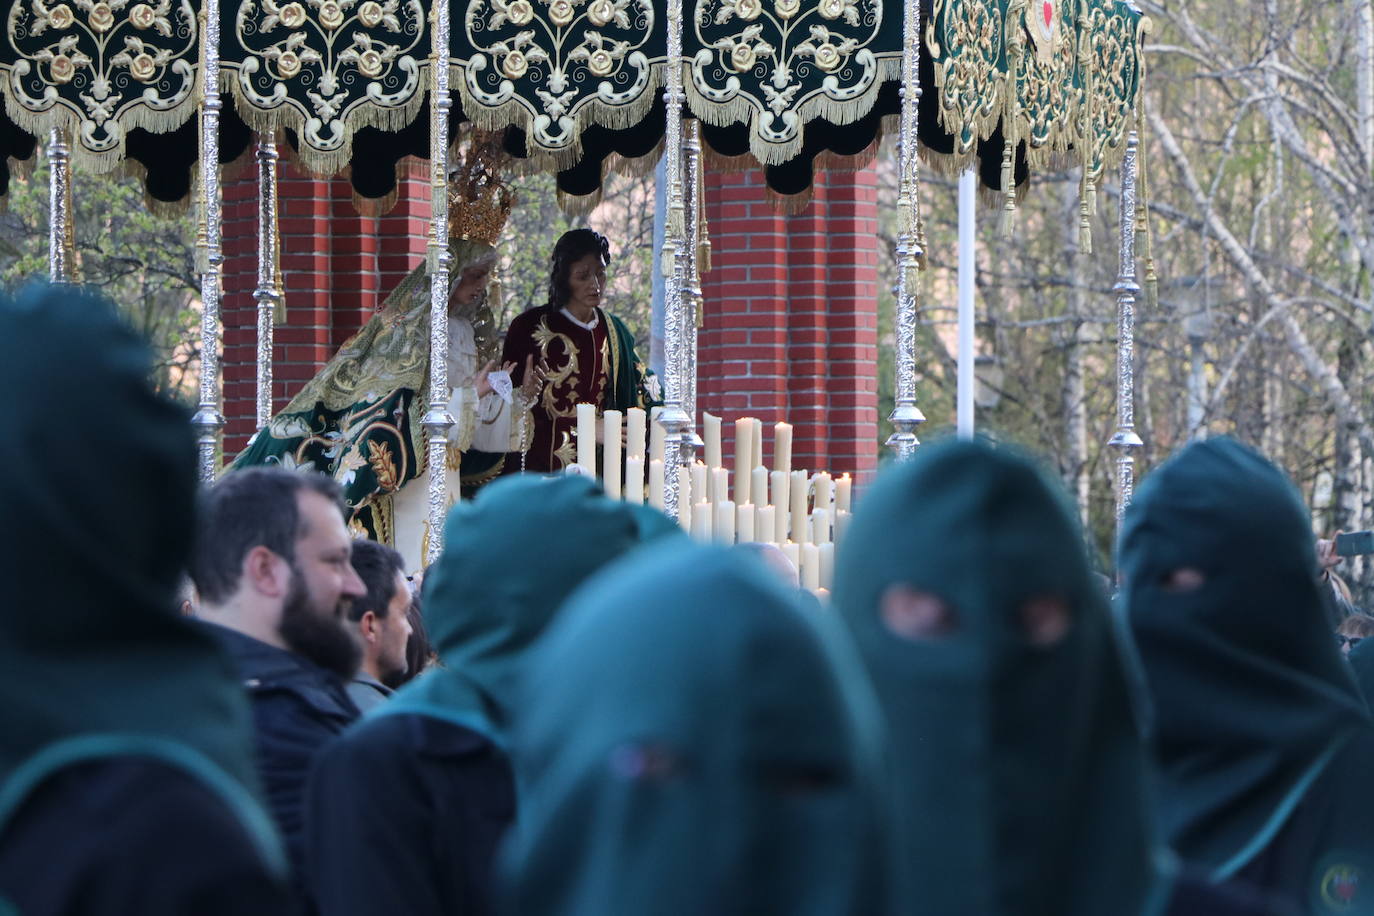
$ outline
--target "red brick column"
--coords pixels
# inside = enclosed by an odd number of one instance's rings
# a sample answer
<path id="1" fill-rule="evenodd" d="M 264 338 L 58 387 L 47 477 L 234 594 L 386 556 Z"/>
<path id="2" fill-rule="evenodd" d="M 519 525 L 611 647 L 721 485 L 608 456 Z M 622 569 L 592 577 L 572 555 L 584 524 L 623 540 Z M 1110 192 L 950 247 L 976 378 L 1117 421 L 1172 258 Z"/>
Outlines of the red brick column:
<path id="1" fill-rule="evenodd" d="M 794 425 L 793 467 L 858 474 L 873 470 L 877 461 L 877 182 L 872 168 L 856 172 L 818 172 L 813 201 L 797 216 L 780 216 L 755 172 L 708 174 L 705 184 L 707 216 L 712 244 L 712 269 L 702 278 L 706 312 L 699 338 L 699 408 L 726 417 L 724 435 L 733 436 L 733 418 L 756 415 L 768 426 L 782 419 Z M 771 432 L 764 462 L 771 463 Z"/>
<path id="2" fill-rule="evenodd" d="M 286 162 L 279 170 L 279 226 L 286 319 L 274 329 L 273 410 L 281 409 L 383 302 L 392 288 L 424 257 L 429 218 L 428 185 L 422 178 L 409 177 L 399 182 L 397 205 L 385 217 L 363 216 L 355 208 L 349 183 L 344 179 L 321 180 L 305 175 Z M 253 292 L 257 284 L 257 189 L 256 170 L 226 185 L 224 213 L 225 291 L 223 302 L 224 340 L 223 362 L 226 460 L 233 460 L 255 429 L 257 315 Z"/>

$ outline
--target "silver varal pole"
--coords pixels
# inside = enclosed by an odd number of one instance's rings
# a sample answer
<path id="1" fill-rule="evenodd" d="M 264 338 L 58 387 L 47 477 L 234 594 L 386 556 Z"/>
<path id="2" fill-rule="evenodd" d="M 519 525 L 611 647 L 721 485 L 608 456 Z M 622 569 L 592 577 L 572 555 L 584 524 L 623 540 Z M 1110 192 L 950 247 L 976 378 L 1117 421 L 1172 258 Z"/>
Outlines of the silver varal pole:
<path id="1" fill-rule="evenodd" d="M 434 3 L 432 7 L 431 102 L 431 229 L 428 255 L 431 283 L 430 402 L 422 423 L 428 441 L 429 501 L 429 536 L 426 563 L 433 563 L 442 551 L 442 533 L 447 507 L 447 435 L 455 421 L 448 409 L 449 391 L 447 373 L 448 333 L 448 306 L 452 260 L 448 242 L 449 112 L 451 108 L 448 55 L 450 28 L 450 9 L 448 3 Z"/>
<path id="2" fill-rule="evenodd" d="M 50 133 L 48 152 L 50 172 L 49 277 L 52 283 L 68 283 L 73 281 L 72 221 L 71 166 L 70 150 L 65 130 L 54 127 Z"/>
<path id="3" fill-rule="evenodd" d="M 1134 370 L 1133 366 L 1135 307 L 1140 288 L 1136 278 L 1135 253 L 1135 221 L 1137 201 L 1137 166 L 1138 134 L 1132 130 L 1128 136 L 1121 168 L 1119 277 L 1112 290 L 1117 294 L 1118 312 L 1118 352 L 1117 356 L 1118 430 L 1108 443 L 1118 450 L 1118 481 L 1116 511 L 1118 534 L 1122 517 L 1133 496 L 1134 480 L 1134 461 L 1132 450 L 1144 444 L 1134 427 Z"/>
<path id="4" fill-rule="evenodd" d="M 256 421 L 258 430 L 266 427 L 272 415 L 273 345 L 275 315 L 281 301 L 278 261 L 279 242 L 278 235 L 279 204 L 277 178 L 278 151 L 273 136 L 265 135 L 259 138 L 257 150 L 259 197 L 258 226 L 258 282 L 254 294 L 257 305 L 257 384 Z"/>
<path id="5" fill-rule="evenodd" d="M 202 321 L 201 326 L 201 369 L 198 406 L 192 420 L 197 436 L 200 479 L 207 484 L 215 480 L 219 437 L 225 422 L 220 406 L 219 330 L 223 267 L 221 189 L 219 178 L 219 117 L 222 104 L 219 81 L 220 12 L 217 0 L 205 0 L 202 11 L 203 46 L 200 167 L 204 237 L 201 264 Z"/>
<path id="6" fill-rule="evenodd" d="M 697 444 L 695 430 L 698 422 L 697 403 L 697 367 L 698 333 L 704 298 L 701 282 L 701 266 L 698 254 L 701 237 L 701 204 L 702 188 L 700 122 L 690 117 L 685 125 L 683 162 L 684 176 L 684 238 L 683 252 L 685 276 L 683 318 L 685 325 L 686 369 L 683 404 L 691 424 L 687 433 L 692 439 L 694 449 Z"/>
<path id="7" fill-rule="evenodd" d="M 926 419 L 916 405 L 916 327 L 921 288 L 920 262 L 923 256 L 920 237 L 919 164 L 917 147 L 918 103 L 922 92 L 918 75 L 920 36 L 920 0 L 904 0 L 904 46 L 902 64 L 901 108 L 899 115 L 899 179 L 897 252 L 899 271 L 896 320 L 896 363 L 894 408 L 889 418 L 894 430 L 886 443 L 900 460 L 912 457 L 919 443 L 914 431 Z"/>
<path id="8" fill-rule="evenodd" d="M 670 450 L 665 456 L 665 479 L 664 508 L 669 517 L 679 518 L 678 469 L 689 464 L 692 457 L 692 420 L 685 408 L 689 370 L 684 309 L 691 306 L 684 295 L 685 202 L 684 198 L 681 117 L 684 99 L 682 83 L 682 0 L 667 0 L 667 66 L 665 72 L 666 137 L 665 143 L 668 219 L 661 259 L 665 277 L 665 402 L 659 421 L 665 431 L 667 443 L 678 443 L 678 460 L 674 460 Z"/>

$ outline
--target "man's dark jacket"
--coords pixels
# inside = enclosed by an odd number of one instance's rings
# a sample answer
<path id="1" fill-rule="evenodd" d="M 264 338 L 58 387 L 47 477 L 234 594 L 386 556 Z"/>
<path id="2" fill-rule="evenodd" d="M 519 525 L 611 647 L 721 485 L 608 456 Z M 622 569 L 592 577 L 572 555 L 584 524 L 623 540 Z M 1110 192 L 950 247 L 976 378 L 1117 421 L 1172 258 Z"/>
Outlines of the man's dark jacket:
<path id="1" fill-rule="evenodd" d="M 298 654 L 282 650 L 223 626 L 206 624 L 235 662 L 252 705 L 255 730 L 255 761 L 268 805 L 285 844 L 296 886 L 303 887 L 303 880 L 306 779 L 317 752 L 359 716 L 340 678 Z"/>

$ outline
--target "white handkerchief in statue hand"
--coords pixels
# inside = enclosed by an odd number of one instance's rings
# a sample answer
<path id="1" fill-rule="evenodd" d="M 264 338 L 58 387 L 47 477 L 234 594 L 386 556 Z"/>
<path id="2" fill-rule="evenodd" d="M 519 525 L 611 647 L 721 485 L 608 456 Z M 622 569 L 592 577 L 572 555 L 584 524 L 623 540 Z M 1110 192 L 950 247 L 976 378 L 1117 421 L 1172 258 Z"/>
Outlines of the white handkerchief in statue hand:
<path id="1" fill-rule="evenodd" d="M 510 373 L 506 370 L 493 370 L 488 374 L 487 379 L 492 390 L 507 404 L 511 404 L 514 387 Z"/>

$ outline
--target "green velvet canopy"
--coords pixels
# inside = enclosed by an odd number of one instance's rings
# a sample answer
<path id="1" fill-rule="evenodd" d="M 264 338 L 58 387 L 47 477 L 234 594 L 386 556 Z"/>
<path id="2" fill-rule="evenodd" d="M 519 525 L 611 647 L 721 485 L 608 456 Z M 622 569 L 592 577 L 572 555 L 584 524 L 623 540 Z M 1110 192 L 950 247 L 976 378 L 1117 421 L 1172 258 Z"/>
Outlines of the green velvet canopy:
<path id="1" fill-rule="evenodd" d="M 923 4 L 921 136 L 926 153 L 961 168 L 978 159 L 984 184 L 995 189 L 1023 182 L 1031 171 L 1076 160 L 1092 183 L 1118 158 L 1140 94 L 1144 17 L 1122 0 L 911 0 Z M 349 173 L 360 195 L 380 198 L 394 188 L 396 163 L 406 155 L 428 156 L 432 7 L 418 0 L 227 0 L 219 5 L 220 159 L 229 162 L 248 150 L 253 131 L 285 130 L 302 167 L 319 174 Z M 565 192 L 584 195 L 598 189 L 607 159 L 653 155 L 662 143 L 668 5 L 662 0 L 462 0 L 450 7 L 449 67 L 455 102 L 447 117 L 507 131 L 507 148 L 530 167 L 555 171 Z M 752 155 L 776 192 L 792 194 L 809 184 L 813 161 L 822 154 L 852 155 L 871 145 L 899 104 L 904 4 L 895 0 L 683 0 L 683 82 L 688 112 L 703 122 L 706 147 L 722 156 Z M 11 0 L 0 50 L 0 157 L 23 158 L 54 127 L 69 131 L 75 166 L 104 173 L 133 162 L 143 167 L 150 196 L 167 201 L 186 196 L 200 146 L 195 115 L 205 74 L 203 5 L 186 0 Z"/>

